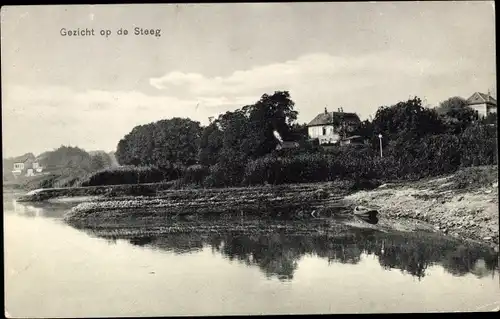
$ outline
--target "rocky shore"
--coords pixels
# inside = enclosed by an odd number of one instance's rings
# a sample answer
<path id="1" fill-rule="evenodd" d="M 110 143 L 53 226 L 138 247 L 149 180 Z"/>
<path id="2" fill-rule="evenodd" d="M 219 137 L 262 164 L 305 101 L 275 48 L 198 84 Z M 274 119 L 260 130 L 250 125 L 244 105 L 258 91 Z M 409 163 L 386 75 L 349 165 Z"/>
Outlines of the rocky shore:
<path id="1" fill-rule="evenodd" d="M 211 219 L 229 220 L 236 218 L 245 218 L 299 220 L 305 220 L 347 215 L 352 209 L 346 206 L 342 199 L 349 191 L 334 183 L 323 183 L 321 184 L 303 184 L 275 186 L 186 190 L 167 190 L 160 192 L 155 196 L 124 196 L 112 198 L 104 197 L 88 202 L 82 203 L 72 209 L 65 217 L 66 222 L 75 225 L 108 225 L 132 222 L 146 224 L 153 226 L 167 222 L 203 220 Z"/>
<path id="2" fill-rule="evenodd" d="M 435 231 L 459 238 L 470 239 L 491 245 L 498 251 L 499 239 L 498 182 L 488 183 L 457 188 L 454 174 L 446 177 L 413 183 L 399 184 L 385 184 L 374 190 L 368 191 L 362 191 L 349 195 L 344 199 L 354 205 L 370 205 L 377 208 L 384 216 L 397 220 L 418 221 L 432 225 Z M 494 176 L 491 180 L 497 180 Z"/>

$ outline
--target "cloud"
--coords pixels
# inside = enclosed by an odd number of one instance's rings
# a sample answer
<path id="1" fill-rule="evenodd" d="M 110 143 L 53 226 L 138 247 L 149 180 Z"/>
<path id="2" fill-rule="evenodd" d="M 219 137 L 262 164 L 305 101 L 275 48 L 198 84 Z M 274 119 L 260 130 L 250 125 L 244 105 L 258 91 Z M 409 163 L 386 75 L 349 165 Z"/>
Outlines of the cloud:
<path id="1" fill-rule="evenodd" d="M 2 110 L 4 146 L 14 155 L 29 151 L 35 152 L 53 148 L 69 142 L 90 149 L 114 149 L 121 138 L 137 125 L 174 117 L 188 117 L 207 125 L 208 118 L 256 102 L 263 93 L 272 93 L 276 90 L 289 90 L 301 123 L 308 122 L 326 107 L 332 110 L 342 106 L 347 111 L 357 112 L 363 119 L 373 114 L 380 105 L 391 105 L 415 95 L 425 99 L 433 105 L 451 96 L 457 95 L 467 97 L 475 91 L 484 91 L 495 83 L 496 71 L 471 62 L 466 58 L 446 61 L 423 59 L 398 53 L 380 52 L 369 55 L 341 57 L 320 53 L 306 55 L 292 60 L 236 71 L 226 76 L 209 77 L 196 73 L 171 72 L 163 76 L 150 79 L 150 84 L 159 90 L 154 96 L 138 91 L 111 91 L 95 90 L 79 91 L 63 86 L 47 86 L 31 87 L 7 85 L 3 87 L 3 101 Z"/>
<path id="2" fill-rule="evenodd" d="M 177 93 L 197 99 L 206 101 L 213 106 L 233 103 L 247 101 L 251 102 L 256 100 L 264 93 L 271 93 L 277 90 L 289 90 L 303 121 L 307 122 L 326 106 L 333 109 L 341 106 L 347 110 L 357 112 L 363 117 L 373 114 L 379 106 L 393 104 L 415 95 L 427 99 L 427 103 L 433 104 L 452 95 L 467 95 L 488 82 L 494 81 L 495 72 L 465 56 L 460 59 L 423 58 L 412 52 L 397 51 L 380 51 L 356 56 L 336 56 L 324 53 L 314 53 L 301 56 L 295 59 L 236 71 L 226 76 L 209 77 L 196 73 L 184 73 L 177 71 L 168 73 L 163 76 L 150 79 L 150 84 L 161 92 L 171 95 Z"/>
<path id="3" fill-rule="evenodd" d="M 197 99 L 182 99 L 170 96 L 152 96 L 136 91 L 115 91 L 111 92 L 95 90 L 83 91 L 76 91 L 69 88 L 52 86 L 46 87 L 36 87 L 9 86 L 3 88 L 5 93 L 2 110 L 3 132 L 2 136 L 6 153 L 16 155 L 25 151 L 39 152 L 69 143 L 88 149 L 103 148 L 107 150 L 115 148 L 119 140 L 135 126 L 173 117 L 188 117 L 204 124 L 208 123 L 208 117 L 217 115 L 224 110 L 237 108 L 239 103 L 245 102 L 245 98 L 232 99 L 224 97 L 216 97 Z"/>
<path id="4" fill-rule="evenodd" d="M 299 88 L 307 82 L 313 81 L 315 86 L 335 84 L 336 91 L 350 90 L 357 87 L 363 87 L 367 83 L 382 76 L 399 77 L 424 75 L 434 75 L 446 72 L 442 61 L 434 61 L 403 56 L 389 52 L 384 52 L 364 56 L 346 57 L 339 57 L 321 53 L 305 55 L 294 60 L 255 67 L 247 70 L 238 70 L 225 77 L 206 77 L 201 74 L 193 73 L 184 73 L 177 71 L 169 73 L 161 77 L 150 79 L 150 84 L 157 89 L 169 92 L 176 90 L 178 86 L 183 86 L 191 94 L 197 96 L 231 96 L 252 95 L 266 91 L 279 90 L 291 90 Z"/>
<path id="5" fill-rule="evenodd" d="M 187 74 L 180 72 L 172 72 L 159 79 L 151 79 L 151 85 L 159 89 L 165 88 L 164 84 L 167 83 L 170 85 L 182 85 L 192 83 L 194 83 L 198 81 L 202 81 L 204 78 L 202 75 L 194 73 L 187 73 Z"/>

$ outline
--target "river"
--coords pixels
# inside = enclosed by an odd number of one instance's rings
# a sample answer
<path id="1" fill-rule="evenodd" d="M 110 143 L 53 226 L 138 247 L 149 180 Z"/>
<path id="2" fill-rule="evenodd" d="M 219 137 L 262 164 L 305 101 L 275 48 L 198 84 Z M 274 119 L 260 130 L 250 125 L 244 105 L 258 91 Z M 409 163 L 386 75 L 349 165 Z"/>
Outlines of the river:
<path id="1" fill-rule="evenodd" d="M 35 206 L 17 203 L 12 194 L 4 194 L 5 308 L 9 317 L 82 317 L 200 315 L 361 313 L 460 311 L 490 311 L 500 306 L 498 255 L 489 249 L 453 242 L 444 244 L 421 236 L 358 234 L 348 239 L 278 233 L 267 235 L 203 234 L 172 234 L 154 238 L 102 238 L 66 225 L 61 218 L 68 207 L 57 205 Z"/>

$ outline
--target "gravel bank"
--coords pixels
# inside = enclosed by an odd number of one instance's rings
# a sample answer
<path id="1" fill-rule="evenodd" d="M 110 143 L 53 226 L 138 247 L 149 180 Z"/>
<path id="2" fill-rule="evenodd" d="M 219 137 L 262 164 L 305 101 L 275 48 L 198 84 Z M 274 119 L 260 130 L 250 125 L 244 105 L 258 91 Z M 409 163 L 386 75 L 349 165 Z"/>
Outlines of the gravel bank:
<path id="1" fill-rule="evenodd" d="M 235 218 L 281 219 L 288 220 L 308 220 L 349 214 L 353 210 L 343 204 L 342 198 L 349 192 L 335 184 L 298 184 L 282 186 L 214 189 L 196 190 L 175 190 L 163 191 L 156 196 L 150 197 L 136 197 L 126 196 L 114 198 L 105 198 L 83 203 L 73 208 L 65 217 L 66 222 L 75 225 L 87 225 L 91 227 L 104 224 L 135 222 L 145 223 L 152 226 L 166 222 L 187 221 L 216 218 L 229 221 Z"/>
<path id="2" fill-rule="evenodd" d="M 441 232 L 456 237 L 476 240 L 494 246 L 498 250 L 499 236 L 498 187 L 498 183 L 487 184 L 466 189 L 454 189 L 453 175 L 443 178 L 432 179 L 425 182 L 420 182 L 395 185 L 383 185 L 373 191 L 362 191 L 346 196 L 345 200 L 354 205 L 367 205 L 378 208 L 382 215 L 397 220 L 410 220 L 421 221 L 432 225 L 435 232 Z"/>

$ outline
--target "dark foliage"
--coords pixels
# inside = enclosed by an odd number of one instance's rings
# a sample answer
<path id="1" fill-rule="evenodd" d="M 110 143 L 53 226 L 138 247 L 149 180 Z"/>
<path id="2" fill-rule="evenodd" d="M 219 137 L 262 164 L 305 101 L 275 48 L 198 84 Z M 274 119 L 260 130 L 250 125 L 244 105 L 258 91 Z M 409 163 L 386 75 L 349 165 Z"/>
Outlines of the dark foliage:
<path id="1" fill-rule="evenodd" d="M 184 184 L 190 184 L 203 185 L 203 182 L 210 172 L 209 167 L 198 164 L 187 167 L 184 173 L 182 180 Z"/>
<path id="2" fill-rule="evenodd" d="M 447 100 L 434 109 L 424 107 L 418 97 L 387 107 L 380 107 L 373 121 L 365 120 L 350 134 L 359 135 L 370 142 L 365 145 L 338 146 L 326 149 L 318 145 L 317 140 L 308 140 L 307 126 L 294 123 L 298 114 L 288 92 L 276 92 L 272 95 L 265 94 L 255 104 L 246 106 L 241 109 L 223 114 L 205 128 L 200 129 L 197 123 L 184 119 L 174 119 L 137 127 L 119 143 L 117 155 L 120 161 L 135 165 L 156 164 L 164 174 L 156 175 L 159 180 L 162 175 L 165 180 L 180 179 L 181 183 L 217 187 L 260 184 L 277 184 L 345 180 L 352 181 L 353 189 L 363 189 L 375 187 L 382 180 L 412 180 L 454 172 L 462 167 L 497 164 L 496 124 L 496 117 L 490 116 L 486 119 L 479 119 L 477 112 L 467 107 L 464 100 L 456 97 Z M 300 144 L 298 148 L 276 150 L 277 141 L 273 131 L 278 132 L 285 141 L 294 141 Z M 380 152 L 378 134 L 382 134 L 382 158 Z M 180 141 L 173 142 L 173 135 Z"/>
<path id="3" fill-rule="evenodd" d="M 153 166 L 140 167 L 132 166 L 126 166 L 122 167 L 110 169 L 105 169 L 92 174 L 80 181 L 80 186 L 118 185 L 123 184 L 155 183 L 163 181 L 168 173 Z"/>
<path id="4" fill-rule="evenodd" d="M 116 155 L 118 162 L 122 165 L 154 165 L 160 168 L 168 167 L 171 165 L 190 165 L 195 164 L 197 160 L 198 150 L 201 134 L 201 128 L 198 122 L 182 118 L 175 118 L 167 120 L 163 120 L 145 125 L 137 126 L 118 143 Z"/>
<path id="5" fill-rule="evenodd" d="M 305 128 L 298 125 L 292 126 L 297 117 L 297 112 L 293 110 L 294 104 L 288 92 L 278 91 L 271 95 L 264 94 L 255 104 L 246 106 L 233 112 L 226 112 L 203 130 L 200 146 L 199 155 L 200 163 L 204 165 L 213 165 L 222 161 L 227 161 L 228 155 L 234 156 L 244 164 L 248 158 L 255 159 L 270 153 L 275 149 L 278 142 L 272 131 L 277 131 L 286 140 L 299 140 L 298 135 L 306 133 Z"/>

